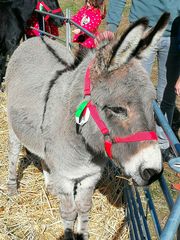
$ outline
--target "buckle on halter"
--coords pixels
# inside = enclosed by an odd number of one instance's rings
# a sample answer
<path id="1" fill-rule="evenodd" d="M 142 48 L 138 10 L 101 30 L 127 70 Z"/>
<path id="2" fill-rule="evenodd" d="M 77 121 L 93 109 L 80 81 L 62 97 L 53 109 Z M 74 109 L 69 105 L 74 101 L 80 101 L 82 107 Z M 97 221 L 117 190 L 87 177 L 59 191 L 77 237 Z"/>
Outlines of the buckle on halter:
<path id="1" fill-rule="evenodd" d="M 104 141 L 108 141 L 112 142 L 109 132 L 107 133 L 105 133 L 104 136 Z"/>

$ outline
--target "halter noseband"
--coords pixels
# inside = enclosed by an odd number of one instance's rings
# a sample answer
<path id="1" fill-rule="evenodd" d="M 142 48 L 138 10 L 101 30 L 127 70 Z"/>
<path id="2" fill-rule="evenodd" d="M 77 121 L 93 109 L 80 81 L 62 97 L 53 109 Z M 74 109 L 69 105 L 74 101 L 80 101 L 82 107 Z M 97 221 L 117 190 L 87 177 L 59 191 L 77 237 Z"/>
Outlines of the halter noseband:
<path id="1" fill-rule="evenodd" d="M 119 143 L 136 142 L 148 140 L 153 140 L 157 141 L 158 138 L 157 137 L 156 133 L 153 131 L 147 131 L 137 132 L 133 134 L 131 134 L 125 137 L 117 137 L 111 138 L 110 133 L 106 125 L 102 119 L 100 117 L 98 111 L 96 107 L 92 102 L 91 99 L 85 106 L 82 112 L 83 113 L 87 111 L 88 108 L 91 116 L 95 122 L 101 132 L 104 136 L 104 145 L 106 153 L 111 160 L 112 158 L 112 144 Z M 84 97 L 92 95 L 91 94 L 91 87 L 90 74 L 90 70 L 92 63 L 91 61 L 86 71 L 84 85 Z M 84 124 L 79 124 L 81 125 L 85 124 L 83 123 Z"/>
<path id="2" fill-rule="evenodd" d="M 40 9 L 40 5 L 42 5 L 44 9 L 48 12 L 55 14 L 55 13 L 62 12 L 62 10 L 63 9 L 59 8 L 52 10 L 43 2 L 45 1 L 40 1 L 37 3 L 37 7 L 36 7 L 39 11 Z M 44 19 L 46 21 L 51 17 L 47 14 Z"/>

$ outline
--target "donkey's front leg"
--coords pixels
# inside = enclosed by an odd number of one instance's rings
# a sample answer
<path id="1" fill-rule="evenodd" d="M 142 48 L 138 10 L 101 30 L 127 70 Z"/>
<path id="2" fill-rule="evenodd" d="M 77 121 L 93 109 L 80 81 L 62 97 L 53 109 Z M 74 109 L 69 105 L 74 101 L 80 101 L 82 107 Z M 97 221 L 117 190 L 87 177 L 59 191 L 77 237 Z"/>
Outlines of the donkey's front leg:
<path id="1" fill-rule="evenodd" d="M 77 215 L 77 213 L 74 198 L 74 182 L 69 180 L 62 177 L 60 180 L 60 183 L 61 185 L 58 192 L 58 195 L 60 199 L 60 208 L 61 216 L 63 220 L 64 226 L 64 239 L 67 240 L 75 240 L 74 235 L 74 225 Z"/>
<path id="2" fill-rule="evenodd" d="M 96 175 L 88 177 L 83 180 L 77 184 L 77 188 L 75 198 L 76 207 L 78 212 L 78 216 L 77 233 L 77 239 L 80 240 L 88 240 L 89 236 L 88 231 L 89 209 L 90 210 L 92 206 L 92 196 L 97 182 L 100 178 L 101 175 L 100 174 L 96 174 Z"/>
<path id="3" fill-rule="evenodd" d="M 9 127 L 9 153 L 8 151 L 9 157 L 9 169 L 8 183 L 7 181 L 8 187 L 8 193 L 11 195 L 17 194 L 17 170 L 16 172 L 18 157 L 19 157 L 20 147 L 21 146 L 20 141 L 19 141 L 11 127 Z"/>

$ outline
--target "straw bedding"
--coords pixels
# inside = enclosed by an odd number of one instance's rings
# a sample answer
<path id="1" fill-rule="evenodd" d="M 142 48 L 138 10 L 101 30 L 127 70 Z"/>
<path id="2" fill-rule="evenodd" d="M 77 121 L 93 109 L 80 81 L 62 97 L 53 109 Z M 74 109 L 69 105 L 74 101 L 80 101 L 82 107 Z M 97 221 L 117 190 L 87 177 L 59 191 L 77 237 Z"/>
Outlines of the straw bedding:
<path id="1" fill-rule="evenodd" d="M 6 107 L 6 93 L 0 93 L 0 240 L 18 240 L 22 239 L 35 240 L 48 240 L 63 239 L 63 227 L 59 212 L 59 203 L 57 198 L 47 193 L 44 184 L 43 176 L 37 160 L 31 163 L 31 158 L 26 157 L 23 151 L 20 156 L 18 176 L 20 182 L 19 195 L 11 197 L 7 195 L 7 188 L 6 184 L 7 180 L 8 162 L 7 152 L 8 146 L 8 133 Z M 122 203 L 122 196 L 121 191 L 123 187 L 121 180 L 116 177 L 113 170 L 109 166 L 106 171 L 93 196 L 93 207 L 90 213 L 89 231 L 90 235 L 90 240 L 122 240 L 129 239 L 128 234 L 128 228 L 125 222 L 125 209 Z"/>

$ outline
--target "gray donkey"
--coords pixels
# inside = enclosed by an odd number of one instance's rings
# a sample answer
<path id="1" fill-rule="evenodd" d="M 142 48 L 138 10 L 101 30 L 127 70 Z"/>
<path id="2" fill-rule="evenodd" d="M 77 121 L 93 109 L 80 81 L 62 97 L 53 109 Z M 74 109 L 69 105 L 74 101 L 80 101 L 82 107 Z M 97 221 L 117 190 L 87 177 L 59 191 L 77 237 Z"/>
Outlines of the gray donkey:
<path id="1" fill-rule="evenodd" d="M 61 214 L 64 224 L 65 231 L 64 238 L 70 240 L 74 239 L 74 224 L 77 217 L 77 238 L 87 240 L 88 236 L 88 213 L 92 205 L 92 197 L 96 184 L 101 177 L 104 168 L 109 158 L 128 176 L 138 185 L 148 185 L 158 177 L 162 171 L 162 164 L 161 155 L 157 140 L 152 105 L 152 101 L 155 97 L 155 91 L 147 72 L 142 68 L 140 59 L 146 54 L 148 48 L 156 43 L 163 32 L 170 14 L 165 13 L 153 29 L 146 30 L 148 23 L 147 19 L 143 18 L 132 24 L 122 36 L 111 42 L 102 46 L 87 55 L 82 61 L 78 61 L 60 44 L 55 42 L 48 38 L 33 38 L 26 41 L 15 51 L 9 63 L 6 76 L 8 87 L 8 113 L 10 145 L 9 156 L 9 173 L 8 186 L 10 195 L 17 193 L 17 184 L 16 167 L 21 143 L 30 151 L 43 159 L 42 163 L 45 179 L 45 183 L 48 190 L 59 197 Z"/>

